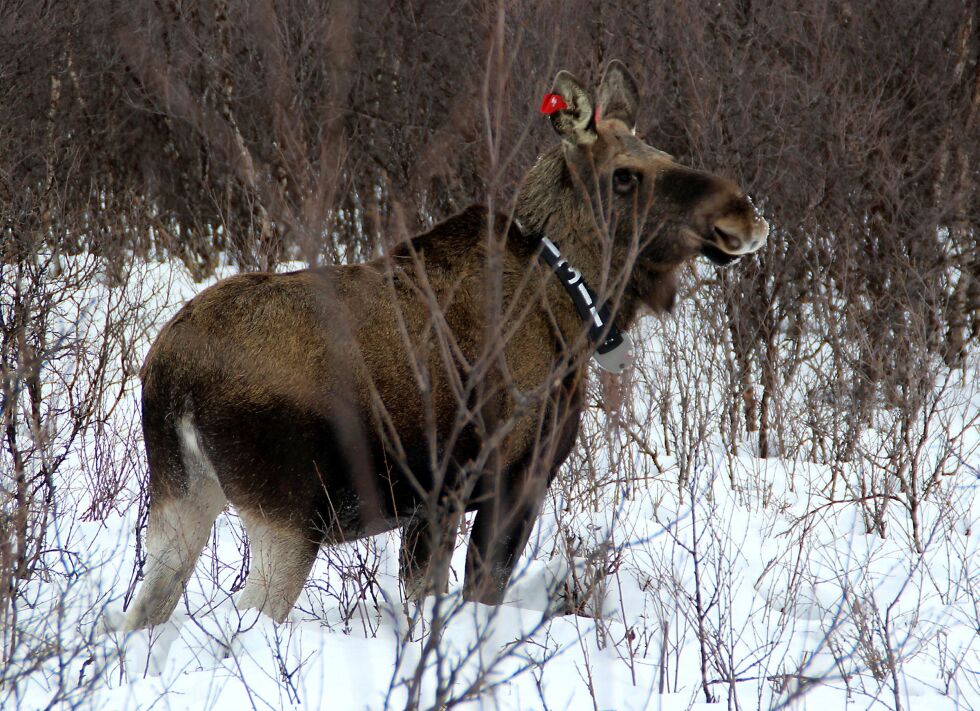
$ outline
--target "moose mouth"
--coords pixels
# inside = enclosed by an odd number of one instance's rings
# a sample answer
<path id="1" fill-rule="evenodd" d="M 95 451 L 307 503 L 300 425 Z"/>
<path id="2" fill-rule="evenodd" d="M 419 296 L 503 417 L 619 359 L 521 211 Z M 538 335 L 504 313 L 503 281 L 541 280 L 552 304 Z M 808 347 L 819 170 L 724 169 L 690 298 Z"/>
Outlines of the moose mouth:
<path id="1" fill-rule="evenodd" d="M 724 267 L 734 263 L 743 257 L 747 252 L 735 254 L 731 253 L 738 250 L 742 244 L 734 236 L 716 227 L 710 228 L 705 232 L 688 227 L 684 230 L 689 238 L 696 240 L 698 252 L 716 265 Z"/>
<path id="2" fill-rule="evenodd" d="M 704 241 L 701 247 L 701 254 L 706 257 L 717 266 L 727 266 L 739 260 L 745 254 L 731 254 L 723 251 L 710 242 Z"/>
<path id="3" fill-rule="evenodd" d="M 703 242 L 702 253 L 718 266 L 726 266 L 733 263 L 746 254 L 745 245 L 742 239 L 715 224 Z"/>

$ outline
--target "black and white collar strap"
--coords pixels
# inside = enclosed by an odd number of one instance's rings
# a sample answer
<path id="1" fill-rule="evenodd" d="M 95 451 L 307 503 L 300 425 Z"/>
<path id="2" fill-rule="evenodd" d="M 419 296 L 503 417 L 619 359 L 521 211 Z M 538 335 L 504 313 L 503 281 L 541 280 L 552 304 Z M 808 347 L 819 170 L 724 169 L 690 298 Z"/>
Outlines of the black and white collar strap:
<path id="1" fill-rule="evenodd" d="M 589 323 L 588 339 L 597 347 L 593 356 L 600 369 L 617 374 L 624 370 L 632 353 L 632 341 L 629 334 L 620 332 L 609 316 L 608 304 L 598 304 L 595 295 L 585 282 L 580 271 L 571 267 L 561 254 L 557 246 L 547 236 L 541 236 L 541 250 L 538 255 L 553 271 L 569 295 L 583 321 Z"/>

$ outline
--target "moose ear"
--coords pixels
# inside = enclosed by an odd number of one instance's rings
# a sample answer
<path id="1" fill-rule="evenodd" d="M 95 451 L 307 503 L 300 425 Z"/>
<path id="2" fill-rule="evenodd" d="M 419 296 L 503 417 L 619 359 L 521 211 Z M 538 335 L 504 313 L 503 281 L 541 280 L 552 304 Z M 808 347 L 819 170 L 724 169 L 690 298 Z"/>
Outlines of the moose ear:
<path id="1" fill-rule="evenodd" d="M 554 129 L 564 141 L 577 146 L 591 145 L 597 138 L 594 117 L 594 103 L 587 89 L 569 72 L 562 70 L 557 74 L 553 84 L 553 93 L 546 96 L 541 111 L 550 115 Z"/>
<path id="2" fill-rule="evenodd" d="M 636 114 L 639 102 L 639 93 L 636 81 L 623 63 L 618 60 L 612 60 L 607 66 L 598 90 L 598 102 L 600 117 L 605 118 L 615 118 L 621 120 L 634 130 L 636 123 Z"/>

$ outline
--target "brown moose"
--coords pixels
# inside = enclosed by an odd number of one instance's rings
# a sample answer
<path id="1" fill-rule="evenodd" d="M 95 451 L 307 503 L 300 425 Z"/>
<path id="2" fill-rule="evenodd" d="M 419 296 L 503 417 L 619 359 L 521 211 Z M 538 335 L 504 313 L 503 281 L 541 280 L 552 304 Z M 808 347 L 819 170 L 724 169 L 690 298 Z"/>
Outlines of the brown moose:
<path id="1" fill-rule="evenodd" d="M 446 588 L 449 558 L 462 511 L 475 511 L 467 554 L 463 594 L 468 600 L 499 604 L 552 478 L 575 444 L 589 359 L 596 349 L 590 328 L 628 329 L 644 306 L 662 312 L 673 304 L 676 269 L 699 253 L 722 265 L 761 248 L 770 229 L 744 193 L 729 180 L 681 166 L 635 136 L 636 82 L 620 62 L 609 64 L 594 101 L 589 91 L 568 72 L 559 72 L 544 106 L 562 143 L 541 155 L 524 180 L 516 204 L 516 220 L 474 206 L 368 263 L 280 273 L 243 274 L 221 281 L 193 298 L 161 331 L 142 368 L 144 433 L 149 465 L 149 515 L 145 580 L 126 620 L 130 630 L 161 623 L 171 616 L 219 511 L 230 501 L 243 519 L 254 560 L 239 604 L 283 621 L 296 600 L 321 546 L 402 528 L 401 573 L 408 593 L 416 597 Z M 603 309 L 591 324 L 572 298 L 576 281 Z M 563 261 L 547 265 L 541 258 L 544 243 L 557 245 Z"/>

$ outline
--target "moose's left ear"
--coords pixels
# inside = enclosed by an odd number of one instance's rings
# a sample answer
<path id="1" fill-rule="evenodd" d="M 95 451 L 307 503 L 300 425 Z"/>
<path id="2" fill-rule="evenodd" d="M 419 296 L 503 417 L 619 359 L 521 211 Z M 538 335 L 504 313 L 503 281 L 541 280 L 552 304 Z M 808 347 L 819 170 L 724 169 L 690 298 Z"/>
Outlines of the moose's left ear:
<path id="1" fill-rule="evenodd" d="M 580 81 L 567 71 L 561 70 L 556 76 L 553 86 L 553 93 L 546 95 L 540 111 L 550 116 L 554 129 L 564 141 L 574 146 L 590 145 L 596 141 L 597 135 L 595 128 L 593 100 L 589 92 Z"/>
<path id="2" fill-rule="evenodd" d="M 612 60 L 607 66 L 598 90 L 598 107 L 599 115 L 603 118 L 615 118 L 621 120 L 629 126 L 631 130 L 635 130 L 636 120 L 636 114 L 639 102 L 639 93 L 636 81 L 623 63 L 618 60 Z"/>

